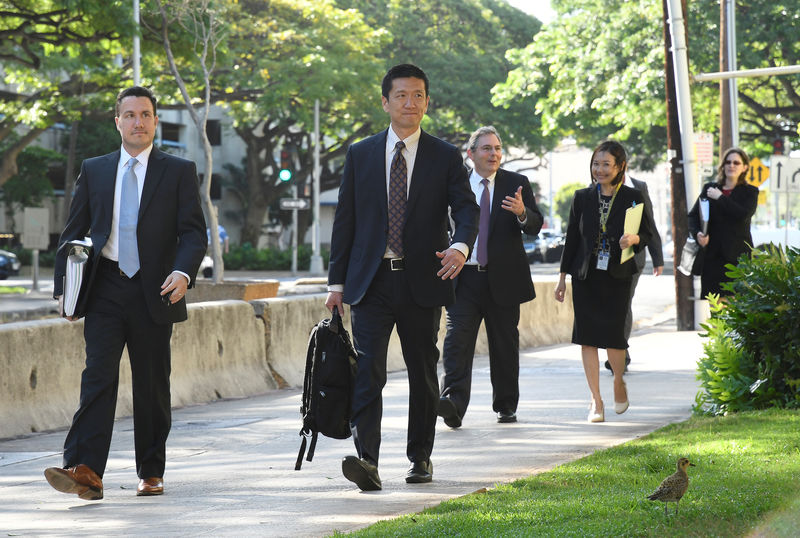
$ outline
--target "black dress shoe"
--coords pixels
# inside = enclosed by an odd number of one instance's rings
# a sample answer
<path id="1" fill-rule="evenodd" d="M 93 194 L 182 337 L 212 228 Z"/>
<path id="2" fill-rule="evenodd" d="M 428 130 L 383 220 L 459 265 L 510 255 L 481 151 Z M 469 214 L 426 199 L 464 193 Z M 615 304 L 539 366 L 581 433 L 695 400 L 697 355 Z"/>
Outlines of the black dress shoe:
<path id="1" fill-rule="evenodd" d="M 517 418 L 514 411 L 506 410 L 502 410 L 497 413 L 497 423 L 512 423 L 517 422 Z"/>
<path id="2" fill-rule="evenodd" d="M 433 470 L 431 460 L 423 461 L 412 462 L 406 475 L 406 483 L 427 483 L 432 481 L 432 474 Z"/>
<path id="3" fill-rule="evenodd" d="M 439 416 L 443 417 L 445 424 L 451 428 L 455 429 L 461 427 L 462 421 L 458 414 L 455 404 L 448 397 L 441 397 L 439 402 L 438 411 Z"/>
<path id="4" fill-rule="evenodd" d="M 628 365 L 630 364 L 631 360 L 630 356 L 626 355 L 625 362 L 625 366 L 624 372 L 625 374 L 628 370 Z M 612 372 L 613 374 L 613 371 L 610 364 L 608 360 L 606 360 L 604 364 L 605 368 Z"/>
<path id="5" fill-rule="evenodd" d="M 366 460 L 353 456 L 347 456 L 342 461 L 342 472 L 347 479 L 353 482 L 363 491 L 374 491 L 382 489 L 381 480 L 379 476 L 377 466 Z"/>

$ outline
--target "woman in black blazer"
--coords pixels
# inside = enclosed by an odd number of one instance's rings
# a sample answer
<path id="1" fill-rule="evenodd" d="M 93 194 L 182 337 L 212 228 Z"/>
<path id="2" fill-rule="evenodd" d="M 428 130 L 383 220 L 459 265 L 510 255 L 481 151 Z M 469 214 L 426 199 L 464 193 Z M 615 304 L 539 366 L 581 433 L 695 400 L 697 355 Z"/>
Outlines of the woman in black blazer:
<path id="1" fill-rule="evenodd" d="M 730 292 L 721 288 L 721 283 L 731 281 L 725 274 L 727 264 L 736 264 L 740 255 L 750 253 L 752 242 L 750 227 L 751 219 L 757 209 L 758 197 L 758 189 L 746 182 L 746 175 L 749 168 L 749 158 L 745 152 L 738 148 L 730 148 L 725 151 L 718 169 L 717 181 L 704 185 L 700 195 L 688 215 L 689 232 L 705 250 L 701 280 L 701 297 L 705 298 L 710 293 L 729 296 Z M 709 207 L 708 226 L 705 234 L 701 226 L 703 219 L 700 213 L 700 200 L 708 199 Z"/>
<path id="2" fill-rule="evenodd" d="M 637 253 L 644 248 L 652 233 L 646 219 L 642 219 L 638 234 L 626 234 L 623 229 L 627 209 L 645 202 L 641 191 L 623 185 L 627 164 L 626 153 L 622 145 L 614 141 L 604 141 L 593 152 L 590 168 L 592 186 L 575 192 L 569 217 L 564 250 L 562 255 L 559 282 L 555 291 L 556 301 L 563 302 L 565 297 L 567 272 L 571 275 L 574 318 L 572 342 L 581 345 L 583 364 L 592 399 L 588 420 L 592 422 L 604 422 L 604 408 L 599 386 L 599 348 L 605 348 L 614 376 L 614 390 L 615 410 L 619 415 L 629 408 L 627 390 L 623 379 L 625 352 L 628 346 L 624 328 L 630 298 L 631 278 L 639 271 L 632 257 L 620 264 L 622 250 L 631 246 Z"/>

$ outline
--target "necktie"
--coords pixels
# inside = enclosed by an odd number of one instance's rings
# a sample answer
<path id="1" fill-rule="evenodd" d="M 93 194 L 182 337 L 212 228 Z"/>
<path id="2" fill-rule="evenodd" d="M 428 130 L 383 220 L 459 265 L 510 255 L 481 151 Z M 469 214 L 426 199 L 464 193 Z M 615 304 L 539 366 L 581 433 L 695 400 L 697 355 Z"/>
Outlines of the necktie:
<path id="1" fill-rule="evenodd" d="M 123 175 L 122 182 L 118 229 L 119 246 L 118 259 L 119 268 L 129 277 L 133 277 L 140 268 L 137 240 L 137 227 L 139 203 L 138 190 L 138 181 L 133 169 L 138 162 L 135 158 L 131 158 L 126 165 L 126 169 Z"/>
<path id="2" fill-rule="evenodd" d="M 407 197 L 407 168 L 405 159 L 402 154 L 402 150 L 405 146 L 403 141 L 398 141 L 395 147 L 395 152 L 390 169 L 389 196 L 389 219 L 388 246 L 397 257 L 403 257 L 403 248 L 402 235 L 405 222 L 405 217 Z"/>
<path id="3" fill-rule="evenodd" d="M 488 261 L 488 241 L 490 213 L 490 197 L 488 187 L 488 180 L 485 178 L 480 181 L 483 186 L 483 190 L 480 201 L 480 215 L 477 254 L 477 260 L 479 265 L 487 265 Z"/>

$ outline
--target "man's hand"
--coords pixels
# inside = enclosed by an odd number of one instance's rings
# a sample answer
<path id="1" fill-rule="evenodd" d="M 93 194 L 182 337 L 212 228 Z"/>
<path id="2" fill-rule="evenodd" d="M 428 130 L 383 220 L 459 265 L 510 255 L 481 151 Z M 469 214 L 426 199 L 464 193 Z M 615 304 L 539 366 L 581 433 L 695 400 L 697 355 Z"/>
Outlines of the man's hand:
<path id="1" fill-rule="evenodd" d="M 441 277 L 442 280 L 453 279 L 459 274 L 466 261 L 464 254 L 458 250 L 453 248 L 449 248 L 442 252 L 438 251 L 435 253 L 437 257 L 441 259 L 442 269 L 437 272 L 437 276 Z"/>
<path id="2" fill-rule="evenodd" d="M 559 281 L 554 291 L 554 296 L 557 301 L 563 303 L 565 298 L 566 287 L 565 276 L 562 276 Z"/>
<path id="3" fill-rule="evenodd" d="M 64 306 L 63 304 L 64 300 L 63 295 L 57 297 L 58 303 L 58 310 L 59 314 L 63 313 L 64 311 Z M 78 318 L 70 316 L 62 315 L 62 317 L 63 317 L 69 321 L 77 321 Z"/>
<path id="4" fill-rule="evenodd" d="M 519 186 L 514 195 L 515 196 L 505 196 L 502 202 L 501 207 L 505 210 L 509 211 L 519 218 L 525 214 L 525 207 L 522 198 L 522 186 Z"/>
<path id="5" fill-rule="evenodd" d="M 654 266 L 653 268 L 653 272 L 654 276 L 660 276 L 663 272 L 663 266 Z"/>
<path id="6" fill-rule="evenodd" d="M 708 235 L 701 233 L 703 232 L 698 232 L 696 237 L 697 241 L 697 242 L 700 246 L 705 247 L 708 245 L 710 239 Z"/>
<path id="7" fill-rule="evenodd" d="M 162 285 L 160 295 L 164 296 L 171 292 L 172 292 L 169 299 L 170 304 L 174 304 L 185 296 L 188 286 L 188 281 L 185 276 L 174 270 L 166 279 Z"/>
<path id="8" fill-rule="evenodd" d="M 343 302 L 343 292 L 332 291 L 328 293 L 326 298 L 325 305 L 328 310 L 332 312 L 335 305 L 340 315 L 344 315 Z"/>

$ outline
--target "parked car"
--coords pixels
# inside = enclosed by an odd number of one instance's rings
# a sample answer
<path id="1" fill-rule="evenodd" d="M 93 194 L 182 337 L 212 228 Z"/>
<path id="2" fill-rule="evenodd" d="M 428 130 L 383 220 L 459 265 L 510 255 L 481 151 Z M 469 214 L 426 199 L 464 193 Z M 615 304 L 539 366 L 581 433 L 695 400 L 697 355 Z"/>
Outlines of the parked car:
<path id="1" fill-rule="evenodd" d="M 542 249 L 544 263 L 556 263 L 560 261 L 564 246 L 565 238 L 561 233 L 553 229 L 547 228 L 540 231 L 539 236 L 543 244 Z"/>
<path id="2" fill-rule="evenodd" d="M 529 263 L 539 262 L 540 263 L 544 262 L 545 242 L 540 237 L 527 234 L 523 234 L 523 243 Z"/>
<path id="3" fill-rule="evenodd" d="M 0 280 L 6 279 L 10 276 L 18 275 L 21 267 L 21 263 L 15 253 L 4 250 L 0 250 Z"/>

